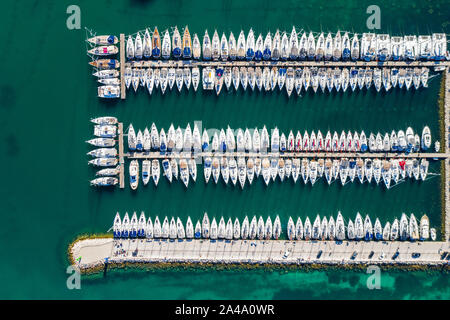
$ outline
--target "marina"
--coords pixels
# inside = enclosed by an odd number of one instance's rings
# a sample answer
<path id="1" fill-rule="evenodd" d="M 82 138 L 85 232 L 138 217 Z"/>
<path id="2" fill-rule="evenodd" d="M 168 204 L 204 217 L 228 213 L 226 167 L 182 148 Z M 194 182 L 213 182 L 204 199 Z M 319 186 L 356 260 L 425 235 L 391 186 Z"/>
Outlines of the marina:
<path id="1" fill-rule="evenodd" d="M 350 48 L 349 35 L 345 33 L 343 42 L 340 34 L 310 34 L 308 41 L 314 41 L 318 44 L 313 51 L 296 43 L 295 27 L 290 36 L 276 32 L 273 41 L 255 40 L 251 29 L 247 39 L 242 31 L 236 44 L 232 33 L 229 40 L 215 31 L 212 40 L 206 32 L 201 46 L 196 34 L 192 40 L 187 28 L 181 33 L 174 27 L 172 38 L 167 30 L 160 35 L 156 27 L 152 37 L 148 30 L 131 36 L 120 35 L 120 60 L 95 60 L 90 64 L 113 70 L 120 64 L 120 89 L 115 86 L 116 80 L 98 81 L 113 87 L 99 89 L 99 96 L 108 98 L 125 97 L 127 90 L 145 87 L 150 95 L 159 88 L 163 94 L 175 88 L 179 91 L 190 88 L 216 91 L 246 89 L 265 91 L 285 90 L 289 97 L 294 90 L 298 95 L 309 90 L 322 92 L 366 90 L 373 87 L 377 92 L 394 88 L 419 89 L 427 87 L 431 72 L 449 72 L 446 35 L 391 37 L 387 35 L 363 34 L 360 42 L 355 34 Z M 120 130 L 109 127 L 94 127 L 94 135 L 98 137 L 92 144 L 113 144 L 109 139 L 119 138 L 118 185 L 125 187 L 125 160 L 130 160 L 129 173 L 131 189 L 137 190 L 141 178 L 145 187 L 152 179 L 156 187 L 161 177 L 166 177 L 170 183 L 180 178 L 187 188 L 190 179 L 196 182 L 198 166 L 202 167 L 206 183 L 211 179 L 217 183 L 220 174 L 225 183 L 240 184 L 243 189 L 247 179 L 250 185 L 255 177 L 263 176 L 267 186 L 269 180 L 294 178 L 313 183 L 322 177 L 329 183 L 339 179 L 342 185 L 357 179 L 361 183 L 381 180 L 388 189 L 408 177 L 423 180 L 427 179 L 429 161 L 443 160 L 447 170 L 449 155 L 447 136 L 445 150 L 441 153 L 440 142 L 435 139 L 433 147 L 429 128 L 424 125 L 421 137 L 410 128 L 389 133 L 329 132 L 281 133 L 275 127 L 268 136 L 266 127 L 252 134 L 246 130 L 216 130 L 215 134 L 189 127 L 158 131 L 154 123 L 149 129 L 135 131 L 132 125 L 123 131 L 123 124 L 116 119 Z M 347 264 L 373 263 L 375 255 L 379 264 L 446 264 L 441 251 L 449 247 L 447 242 L 432 241 L 420 246 L 418 240 L 436 239 L 436 230 L 430 227 L 426 214 L 418 221 L 413 214 L 383 225 L 377 217 L 373 226 L 368 215 L 344 222 L 339 212 L 337 220 L 317 217 L 313 223 L 307 218 L 302 236 L 298 236 L 300 217 L 295 225 L 291 218 L 283 228 L 277 215 L 274 226 L 270 219 L 244 218 L 249 230 L 239 232 L 236 228 L 241 222 L 214 218 L 210 228 L 198 221 L 195 228 L 189 217 L 185 227 L 179 219 L 165 217 L 162 223 L 156 218 L 154 224 L 142 214 L 138 220 L 135 212 L 130 220 L 128 213 L 124 218 L 126 229 L 114 227 L 114 240 L 95 239 L 110 250 L 107 256 L 85 265 L 98 264 L 106 257 L 110 263 L 134 262 L 255 263 L 300 264 L 304 263 Z M 115 152 L 98 149 L 90 152 L 101 157 L 90 161 L 97 166 L 115 166 L 116 162 L 106 155 Z M 249 246 L 262 248 L 256 261 L 249 257 Z M 217 254 L 220 250 L 232 252 L 238 246 L 237 251 L 227 257 Z M 448 240 L 448 209 L 443 237 Z M 213 246 L 213 257 L 204 249 L 204 243 Z M 374 243 L 368 255 L 365 243 Z M 286 241 L 277 240 L 285 229 Z M 104 55 L 118 52 L 108 47 Z M 150 237 L 145 230 L 149 222 L 151 226 Z M 124 135 L 128 140 L 128 152 L 124 144 Z M 81 251 L 83 246 L 76 244 L 72 247 Z M 446 209 L 449 201 L 446 190 Z M 327 246 L 316 245 L 317 240 Z M 307 248 L 295 252 L 296 247 Z M 300 51 L 307 54 L 301 59 Z"/>
<path id="2" fill-rule="evenodd" d="M 450 300 L 449 259 L 450 220 L 449 79 L 449 60 L 384 60 L 334 60 L 334 44 L 339 28 L 342 41 L 346 31 L 362 40 L 362 33 L 389 34 L 389 38 L 416 35 L 418 44 L 439 32 L 450 38 L 447 1 L 416 2 L 404 1 L 370 3 L 342 1 L 335 3 L 311 1 L 188 2 L 101 0 L 76 3 L 9 1 L 4 8 L 4 76 L 0 88 L 3 150 L 0 157 L 8 169 L 4 171 L 2 211 L 4 216 L 2 251 L 8 258 L 1 263 L 2 299 L 65 300 L 79 299 L 198 300 L 254 300 L 391 299 Z M 325 144 L 327 132 L 361 137 L 361 133 L 382 137 L 410 129 L 421 138 L 424 126 L 429 126 L 432 140 L 428 150 L 406 151 L 349 151 L 271 151 L 271 135 L 276 126 L 288 141 L 290 131 L 317 135 L 320 130 Z M 330 161 L 341 164 L 377 159 L 382 161 L 426 161 L 430 164 L 425 180 L 401 177 L 387 189 L 382 180 L 367 182 L 366 170 L 362 184 L 356 174 L 352 184 L 348 173 L 344 187 L 338 177 L 329 186 L 324 174 L 313 183 L 304 183 L 300 172 L 297 182 L 286 176 L 287 160 L 307 160 L 313 170 Z M 408 220 L 413 212 L 419 224 L 425 214 L 436 231 L 436 240 L 385 240 L 347 240 L 350 219 L 355 228 L 356 213 L 369 216 L 374 229 L 378 218 L 383 229 L 406 213 Z M 201 138 L 205 128 L 212 144 L 215 132 L 232 128 L 236 142 L 235 150 L 193 150 L 169 151 L 168 130 L 172 124 L 184 133 L 188 122 L 193 132 L 196 121 Z M 240 180 L 224 182 L 221 171 L 216 185 L 212 171 L 215 156 L 218 160 L 235 158 L 237 169 L 244 158 L 247 168 L 256 167 L 256 158 L 276 159 L 279 170 L 284 160 L 284 181 L 279 174 L 267 184 L 254 173 L 251 185 L 248 174 L 242 190 Z M 351 71 L 381 70 L 381 80 L 388 70 L 428 69 L 428 86 L 393 86 L 387 91 L 382 83 L 378 93 L 373 78 L 370 87 L 350 88 Z M 118 211 L 122 222 L 126 212 L 139 218 L 142 210 L 154 225 L 158 215 L 161 226 L 168 217 L 167 238 L 138 236 L 114 238 L 112 222 Z M 289 240 L 288 221 L 309 218 L 312 227 L 319 213 L 321 231 L 335 223 L 340 211 L 346 228 L 346 240 Z M 323 30 L 325 43 L 331 32 L 333 50 L 324 51 L 322 61 L 294 58 L 297 50 L 281 50 L 284 31 L 289 42 L 294 25 L 299 41 L 312 30 L 316 44 Z M 149 93 L 149 85 L 126 88 L 127 67 L 153 73 L 153 81 L 173 67 L 174 81 L 162 95 L 161 83 Z M 250 131 L 253 143 L 253 129 L 265 127 L 270 135 L 267 153 L 237 150 L 237 130 Z M 234 237 L 235 219 L 242 225 L 247 215 L 250 225 L 255 215 L 256 226 L 272 221 L 271 239 Z M 151 135 L 152 122 L 156 126 L 160 144 L 147 150 L 129 150 L 128 139 L 130 123 L 143 137 L 146 127 Z M 256 68 L 277 70 L 285 85 L 267 91 L 256 86 Z M 269 31 L 273 39 L 278 28 L 280 37 L 279 61 L 256 51 L 260 32 L 263 43 Z M 295 87 L 295 72 L 316 67 L 319 85 L 315 93 L 311 83 L 306 91 L 303 84 L 299 96 Z M 217 239 L 195 237 L 197 219 L 201 225 L 205 211 L 217 225 Z M 320 75 L 336 69 L 344 79 L 349 71 L 348 87 L 320 87 Z M 216 73 L 223 69 L 223 84 L 219 96 L 213 83 L 203 90 L 203 69 Z M 238 60 L 237 43 L 242 28 L 245 39 L 245 50 L 253 45 L 249 32 L 252 27 L 254 38 L 253 59 Z M 127 41 L 130 34 L 134 45 L 138 30 L 142 41 L 142 58 L 127 59 Z M 369 30 L 366 23 L 375 16 L 365 10 L 370 4 L 381 7 L 381 29 Z M 246 80 L 226 88 L 224 69 L 237 67 Z M 381 290 L 369 290 L 368 285 L 377 269 L 380 265 Z M 222 61 L 222 45 L 229 44 L 231 31 L 235 37 L 236 53 L 228 47 L 228 60 Z M 172 182 L 163 174 L 167 161 L 177 163 L 178 181 L 172 169 Z M 294 88 L 289 98 L 286 87 L 289 67 L 294 70 Z M 103 116 L 117 118 L 116 124 L 89 122 Z M 273 224 L 279 215 L 282 233 L 275 241 Z M 155 43 L 162 46 L 147 58 L 149 47 L 145 27 L 149 30 L 152 52 Z M 169 233 L 172 217 L 177 228 L 180 218 L 184 231 Z M 88 44 L 85 27 L 101 37 Z M 179 32 L 177 55 L 172 42 L 176 24 Z M 161 154 L 161 128 L 166 132 L 166 151 Z M 41 153 L 45 146 L 51 146 L 51 157 L 33 156 Z M 151 170 L 159 167 L 160 176 L 156 187 Z M 203 40 L 207 28 L 211 47 L 203 49 Z M 228 241 L 227 226 L 232 218 L 233 239 Z M 131 161 L 138 178 L 130 185 Z M 168 30 L 170 52 L 161 45 Z M 164 309 L 164 301 L 157 311 L 173 315 L 173 308 Z M 154 26 L 158 26 L 159 39 L 153 39 Z M 187 189 L 182 181 L 181 161 L 184 179 L 190 179 Z M 189 216 L 195 232 L 190 234 Z M 255 88 L 250 80 L 255 71 Z M 296 313 L 300 304 L 291 303 Z M 380 36 L 380 44 L 386 45 L 386 39 Z M 102 138 L 102 126 L 109 126 Z M 84 142 L 94 139 L 97 146 Z M 195 161 L 197 170 L 190 169 Z"/>

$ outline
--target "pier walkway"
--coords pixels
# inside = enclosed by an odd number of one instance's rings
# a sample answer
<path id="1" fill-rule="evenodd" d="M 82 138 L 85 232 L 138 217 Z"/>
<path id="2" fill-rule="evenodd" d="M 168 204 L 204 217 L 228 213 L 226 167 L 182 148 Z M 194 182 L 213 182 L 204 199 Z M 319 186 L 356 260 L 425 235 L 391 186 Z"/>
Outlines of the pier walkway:
<path id="1" fill-rule="evenodd" d="M 367 242 L 361 241 L 345 241 L 341 242 L 329 241 L 248 240 L 217 240 L 213 241 L 196 239 L 192 240 L 177 240 L 131 239 L 116 240 L 109 238 L 81 240 L 72 247 L 72 257 L 81 257 L 78 267 L 83 269 L 104 264 L 105 258 L 111 263 L 132 262 L 137 262 L 151 263 L 160 262 L 246 264 L 301 264 L 320 263 L 337 265 L 342 264 L 415 264 L 438 265 L 449 264 L 448 260 L 442 260 L 441 256 L 443 252 L 449 251 L 449 242 L 404 242 L 392 241 L 388 242 L 374 241 Z M 399 253 L 396 259 L 392 259 L 396 252 Z M 412 253 L 417 253 L 421 255 L 415 258 Z"/>
<path id="2" fill-rule="evenodd" d="M 415 158 L 438 159 L 446 159 L 450 158 L 450 153 L 411 153 L 406 155 L 405 153 L 385 153 L 381 152 L 373 153 L 368 152 L 364 153 L 360 152 L 287 152 L 279 153 L 268 152 L 264 153 L 244 152 L 218 152 L 214 153 L 210 152 L 200 152 L 196 153 L 186 152 L 166 154 L 162 154 L 159 152 L 146 152 L 126 153 L 125 156 L 131 159 L 143 159 L 188 158 L 211 157 L 216 156 L 223 157 L 221 156 L 230 157 L 270 157 L 293 158 Z"/>
<path id="3" fill-rule="evenodd" d="M 335 67 L 411 67 L 441 67 L 450 66 L 450 61 L 387 61 L 383 62 L 373 61 L 365 62 L 367 61 L 279 61 L 208 61 L 186 60 L 149 60 L 147 61 L 129 61 L 125 63 L 125 67 L 149 68 L 147 67 L 160 68 L 165 67 L 169 68 L 186 67 L 328 67 L 332 68 Z"/>

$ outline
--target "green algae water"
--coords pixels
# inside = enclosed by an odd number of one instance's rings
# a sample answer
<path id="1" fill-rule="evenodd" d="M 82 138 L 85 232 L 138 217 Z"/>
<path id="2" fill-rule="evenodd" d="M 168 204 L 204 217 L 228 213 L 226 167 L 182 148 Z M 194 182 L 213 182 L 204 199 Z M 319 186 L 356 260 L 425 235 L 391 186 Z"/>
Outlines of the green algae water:
<path id="1" fill-rule="evenodd" d="M 166 299 L 391 299 L 450 299 L 449 275 L 439 272 L 416 272 L 382 271 L 381 290 L 368 290 L 366 284 L 367 275 L 363 271 L 325 270 L 316 271 L 236 270 L 219 271 L 214 269 L 185 270 L 181 268 L 158 271 L 111 271 L 105 275 L 82 278 L 81 290 L 68 290 L 66 286 L 67 246 L 79 233 L 104 232 L 109 229 L 116 211 L 123 213 L 144 210 L 147 215 L 190 217 L 196 222 L 206 210 L 211 217 L 238 217 L 242 220 L 245 215 L 280 216 L 284 226 L 289 217 L 342 214 L 347 219 L 353 219 L 357 211 L 385 222 L 400 216 L 402 212 L 426 213 L 440 236 L 441 216 L 440 176 L 432 176 L 424 182 L 405 181 L 388 191 L 379 186 L 355 183 L 342 186 L 335 182 L 329 187 L 321 180 L 313 187 L 302 183 L 278 182 L 265 187 L 260 178 L 242 190 L 221 183 L 205 185 L 201 169 L 197 181 L 186 190 L 180 182 L 170 184 L 162 177 L 156 189 L 151 183 L 133 193 L 128 186 L 123 190 L 97 190 L 88 186 L 96 171 L 87 165 L 89 147 L 84 141 L 92 137 L 93 128 L 88 119 L 97 116 L 110 115 L 118 117 L 126 127 L 131 123 L 140 130 L 154 122 L 167 130 L 171 123 L 182 128 L 199 120 L 204 128 L 279 126 L 280 131 L 301 130 L 383 132 L 411 127 L 420 132 L 425 124 L 430 127 L 433 139 L 439 136 L 437 101 L 441 75 L 431 78 L 428 89 L 406 91 L 394 90 L 377 94 L 372 90 L 352 93 L 306 94 L 288 99 L 285 92 L 262 93 L 245 91 L 216 94 L 189 91 L 155 94 L 151 97 L 141 88 L 138 93 L 128 92 L 126 101 L 105 102 L 96 98 L 96 83 L 87 64 L 85 30 L 68 30 L 66 8 L 75 3 L 81 8 L 81 27 L 89 27 L 101 34 L 131 33 L 157 25 L 160 31 L 175 25 L 189 25 L 190 32 L 203 35 L 205 29 L 238 34 L 241 28 L 247 32 L 252 26 L 256 33 L 289 29 L 294 26 L 308 30 L 368 32 L 366 25 L 368 1 L 337 1 L 333 3 L 312 1 L 137 1 L 50 1 L 7 1 L 3 4 L 0 34 L 2 39 L 0 93 L 0 136 L 3 143 L 0 158 L 3 165 L 1 191 L 2 231 L 0 235 L 0 247 L 3 258 L 0 268 L 0 298 L 39 299 L 161 298 Z M 381 12 L 381 32 L 397 34 L 410 33 L 449 32 L 450 14 L 447 1 L 378 1 Z M 429 171 L 440 174 L 440 163 L 431 163 Z"/>

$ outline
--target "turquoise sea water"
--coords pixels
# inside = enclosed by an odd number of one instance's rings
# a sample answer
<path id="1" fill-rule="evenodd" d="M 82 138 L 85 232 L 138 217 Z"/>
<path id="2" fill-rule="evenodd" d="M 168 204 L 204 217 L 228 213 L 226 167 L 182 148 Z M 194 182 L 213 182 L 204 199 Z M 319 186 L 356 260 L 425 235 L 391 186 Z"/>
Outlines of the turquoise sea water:
<path id="1" fill-rule="evenodd" d="M 382 221 L 392 220 L 403 212 L 427 213 L 433 227 L 440 228 L 440 176 L 421 183 L 407 181 L 388 191 L 374 185 L 349 184 L 343 187 L 335 183 L 329 187 L 321 181 L 314 186 L 279 182 L 265 188 L 261 180 L 242 190 L 223 185 L 204 184 L 202 173 L 187 191 L 180 182 L 170 185 L 162 178 L 157 189 L 151 185 L 133 192 L 129 189 L 108 191 L 91 189 L 88 184 L 96 171 L 87 166 L 86 152 L 91 149 L 83 142 L 92 136 L 91 116 L 115 115 L 127 126 L 131 121 L 136 129 L 152 124 L 167 129 L 171 123 L 185 127 L 188 122 L 201 121 L 204 128 L 278 126 L 282 131 L 297 130 L 340 130 L 390 131 L 409 127 L 421 131 L 424 125 L 429 125 L 435 138 L 438 134 L 437 95 L 441 76 L 433 78 L 428 89 L 415 92 L 397 91 L 375 94 L 374 90 L 341 94 L 309 94 L 288 99 L 283 91 L 266 94 L 254 92 L 222 93 L 219 98 L 212 94 L 186 92 L 149 96 L 142 90 L 136 94 L 129 92 L 127 100 L 107 103 L 96 98 L 96 87 L 85 53 L 84 30 L 68 30 L 66 9 L 69 4 L 79 4 L 81 11 L 81 24 L 102 33 L 133 33 L 146 27 L 157 25 L 160 31 L 176 24 L 180 28 L 188 23 L 191 33 L 204 34 L 204 29 L 238 33 L 251 27 L 257 32 L 291 29 L 293 24 L 307 30 L 346 30 L 365 33 L 368 1 L 340 1 L 332 3 L 312 1 L 224 1 L 209 3 L 198 1 L 136 1 L 40 1 L 6 2 L 2 11 L 0 34 L 4 43 L 4 50 L 0 51 L 2 77 L 0 81 L 0 136 L 3 142 L 0 158 L 3 165 L 0 208 L 3 226 L 0 236 L 0 248 L 4 258 L 0 267 L 0 298 L 165 298 L 281 299 L 320 298 L 338 299 L 347 298 L 450 298 L 449 276 L 438 272 L 382 272 L 382 290 L 367 290 L 365 273 L 327 270 L 311 272 L 251 270 L 217 271 L 213 270 L 140 272 L 111 272 L 101 279 L 83 278 L 81 291 L 66 289 L 66 246 L 78 233 L 107 231 L 116 212 L 144 211 L 151 215 L 200 218 L 206 210 L 210 216 L 243 217 L 247 215 L 280 215 L 284 224 L 289 216 L 336 215 L 339 209 L 346 218 L 353 218 L 358 210 Z M 381 32 L 405 33 L 449 32 L 449 7 L 447 1 L 383 1 L 378 4 L 381 9 Z M 432 163 L 430 170 L 439 174 L 439 163 Z"/>

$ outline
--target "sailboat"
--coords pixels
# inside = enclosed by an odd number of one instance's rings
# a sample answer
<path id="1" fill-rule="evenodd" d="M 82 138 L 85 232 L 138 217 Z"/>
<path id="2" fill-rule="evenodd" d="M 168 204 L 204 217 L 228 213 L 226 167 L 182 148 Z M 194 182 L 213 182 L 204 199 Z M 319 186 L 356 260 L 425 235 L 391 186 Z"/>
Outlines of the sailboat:
<path id="1" fill-rule="evenodd" d="M 281 228 L 281 223 L 278 214 L 274 222 L 273 229 L 273 236 L 275 240 L 278 240 L 280 236 L 282 231 Z"/>
<path id="2" fill-rule="evenodd" d="M 225 35 L 225 33 L 223 33 L 221 38 L 220 45 L 220 56 L 221 60 L 226 61 L 228 60 L 229 51 L 228 48 L 228 41 Z"/>
<path id="3" fill-rule="evenodd" d="M 237 56 L 237 47 L 235 38 L 232 32 L 230 32 L 230 35 L 228 41 L 229 56 L 230 60 L 236 60 Z"/>
<path id="4" fill-rule="evenodd" d="M 265 224 L 263 219 L 260 215 L 257 226 L 257 237 L 259 240 L 263 240 L 265 237 Z"/>
<path id="5" fill-rule="evenodd" d="M 205 33 L 203 38 L 202 55 L 204 60 L 210 60 L 211 58 L 212 53 L 211 48 L 211 41 L 207 30 L 205 30 Z"/>
<path id="6" fill-rule="evenodd" d="M 188 28 L 188 26 L 186 26 L 183 33 L 182 46 L 183 59 L 191 59 L 192 55 L 192 51 L 191 38 Z"/>
<path id="7" fill-rule="evenodd" d="M 339 211 L 336 220 L 336 240 L 341 241 L 345 239 L 345 227 L 342 214 Z"/>
<path id="8" fill-rule="evenodd" d="M 191 239 L 194 238 L 194 230 L 192 222 L 190 216 L 188 216 L 186 224 L 186 233 L 185 231 L 186 237 L 187 239 Z"/>
<path id="9" fill-rule="evenodd" d="M 196 224 L 194 234 L 195 239 L 197 239 L 201 238 L 202 234 L 202 228 L 200 222 L 201 221 L 197 221 Z"/>
<path id="10" fill-rule="evenodd" d="M 269 216 L 266 221 L 264 228 L 265 228 L 265 238 L 266 240 L 270 240 L 272 237 L 272 233 L 273 227 L 272 222 L 270 216 Z"/>
<path id="11" fill-rule="evenodd" d="M 261 34 L 260 33 L 256 41 L 255 54 L 255 55 L 254 59 L 257 61 L 261 61 L 263 58 L 264 46 L 264 42 Z"/>
<path id="12" fill-rule="evenodd" d="M 202 227 L 201 231 L 202 233 L 202 237 L 206 239 L 209 238 L 210 234 L 210 225 L 209 218 L 206 212 L 205 211 L 202 222 Z"/>
<path id="13" fill-rule="evenodd" d="M 228 240 L 232 240 L 233 238 L 233 224 L 231 218 L 229 218 L 226 225 L 225 232 L 225 239 Z"/>
<path id="14" fill-rule="evenodd" d="M 305 221 L 304 228 L 304 239 L 308 241 L 309 240 L 311 239 L 312 233 L 312 228 L 311 223 L 309 217 L 307 217 Z"/>
<path id="15" fill-rule="evenodd" d="M 290 35 L 289 46 L 290 50 L 289 57 L 291 60 L 295 60 L 297 59 L 299 55 L 298 38 L 295 26 L 293 26 L 292 31 Z"/>
<path id="16" fill-rule="evenodd" d="M 210 239 L 215 240 L 218 238 L 218 232 L 217 223 L 215 217 L 214 217 L 211 223 L 211 227 L 209 235 Z"/>
<path id="17" fill-rule="evenodd" d="M 181 50 L 182 44 L 181 37 L 177 27 L 175 26 L 172 37 L 172 53 L 174 58 L 177 59 L 181 57 L 182 53 L 182 48 Z"/>
<path id="18" fill-rule="evenodd" d="M 266 60 L 266 61 L 271 59 L 272 49 L 272 40 L 270 32 L 266 35 L 264 42 L 263 57 L 263 59 Z"/>
<path id="19" fill-rule="evenodd" d="M 156 59 L 161 57 L 161 40 L 157 27 L 155 27 L 152 38 L 152 57 Z"/>
<path id="20" fill-rule="evenodd" d="M 193 59 L 198 60 L 200 59 L 201 53 L 201 45 L 197 34 L 194 34 L 194 37 L 192 43 L 192 55 Z"/>
<path id="21" fill-rule="evenodd" d="M 245 240 L 248 239 L 249 234 L 250 230 L 248 217 L 246 216 L 242 224 L 241 235 L 241 239 Z"/>
<path id="22" fill-rule="evenodd" d="M 256 238 L 257 234 L 257 223 L 256 218 L 254 215 L 250 223 L 249 234 L 249 238 L 253 240 L 254 239 Z"/>
<path id="23" fill-rule="evenodd" d="M 369 216 L 367 214 L 364 221 L 364 238 L 367 242 L 368 241 L 373 239 L 373 229 L 371 221 Z"/>
<path id="24" fill-rule="evenodd" d="M 239 239 L 241 235 L 241 228 L 240 223 L 238 218 L 235 218 L 235 220 L 233 228 L 233 238 L 235 239 Z"/>
<path id="25" fill-rule="evenodd" d="M 289 240 L 294 240 L 296 235 L 295 226 L 293 222 L 292 217 L 289 217 L 288 223 L 287 226 L 287 236 Z"/>
<path id="26" fill-rule="evenodd" d="M 295 238 L 298 240 L 302 240 L 304 235 L 303 230 L 303 226 L 302 221 L 300 217 L 298 217 L 295 228 Z"/>
<path id="27" fill-rule="evenodd" d="M 249 61 L 253 60 L 255 56 L 255 42 L 254 33 L 252 29 L 251 28 L 247 37 L 246 46 L 246 60 Z"/>

